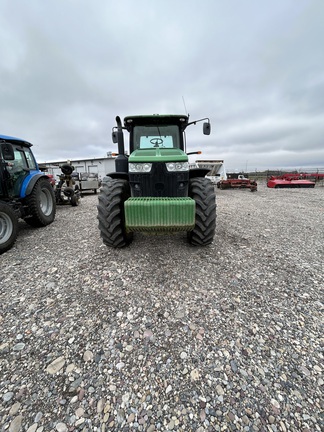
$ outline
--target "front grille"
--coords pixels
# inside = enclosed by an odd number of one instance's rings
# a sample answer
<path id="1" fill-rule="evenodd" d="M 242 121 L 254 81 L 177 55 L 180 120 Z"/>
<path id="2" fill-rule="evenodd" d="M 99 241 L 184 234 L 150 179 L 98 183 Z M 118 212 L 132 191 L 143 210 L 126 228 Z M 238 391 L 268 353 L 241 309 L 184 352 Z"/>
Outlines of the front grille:
<path id="1" fill-rule="evenodd" d="M 130 182 L 132 194 L 133 197 L 184 197 L 188 196 L 188 192 L 189 172 L 168 172 L 165 163 L 158 162 L 152 164 L 152 168 L 150 173 L 129 173 Z"/>

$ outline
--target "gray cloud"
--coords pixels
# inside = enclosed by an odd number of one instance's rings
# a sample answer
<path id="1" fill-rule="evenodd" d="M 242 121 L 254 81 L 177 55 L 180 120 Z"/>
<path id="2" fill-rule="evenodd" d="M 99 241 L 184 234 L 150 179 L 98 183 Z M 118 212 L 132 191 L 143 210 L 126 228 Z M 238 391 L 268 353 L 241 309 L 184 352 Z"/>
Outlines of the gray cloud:
<path id="1" fill-rule="evenodd" d="M 323 142 L 324 106 L 324 56 L 321 42 L 324 38 L 322 19 L 324 8 L 322 2 L 301 1 L 297 3 L 293 0 L 265 2 L 250 0 L 244 2 L 212 0 L 172 2 L 168 0 L 152 2 L 148 0 L 109 2 L 102 0 L 45 2 L 34 0 L 24 3 L 14 0 L 6 0 L 0 3 L 0 21 L 2 32 L 0 39 L 1 64 L 0 69 L 0 133 L 24 137 L 34 143 L 34 150 L 39 160 L 91 157 L 100 157 L 116 147 L 111 141 L 111 129 L 116 115 L 184 112 L 183 98 L 192 119 L 208 116 L 212 122 L 212 136 L 203 136 L 199 125 L 190 127 L 187 134 L 188 150 L 201 149 L 205 158 L 224 158 L 229 167 L 240 169 L 250 165 L 257 169 L 288 166 L 324 165 Z"/>

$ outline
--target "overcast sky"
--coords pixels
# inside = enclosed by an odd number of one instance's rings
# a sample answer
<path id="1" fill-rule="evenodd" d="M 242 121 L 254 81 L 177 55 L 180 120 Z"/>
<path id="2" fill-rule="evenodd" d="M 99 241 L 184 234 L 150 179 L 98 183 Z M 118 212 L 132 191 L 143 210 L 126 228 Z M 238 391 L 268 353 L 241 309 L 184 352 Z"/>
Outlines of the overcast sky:
<path id="1" fill-rule="evenodd" d="M 0 0 L 0 90 L 1 94 L 0 117 L 0 134 L 17 136 L 34 143 L 33 150 L 39 162 L 79 158 L 104 157 L 107 152 L 117 150 L 111 139 L 111 130 L 115 123 L 115 117 L 139 114 L 182 114 L 188 111 L 191 120 L 209 116 L 212 124 L 211 136 L 203 136 L 201 122 L 187 129 L 188 151 L 202 150 L 201 159 L 224 159 L 227 169 L 249 170 L 288 167 L 324 167 L 324 0 L 310 0 L 108 0 Z"/>

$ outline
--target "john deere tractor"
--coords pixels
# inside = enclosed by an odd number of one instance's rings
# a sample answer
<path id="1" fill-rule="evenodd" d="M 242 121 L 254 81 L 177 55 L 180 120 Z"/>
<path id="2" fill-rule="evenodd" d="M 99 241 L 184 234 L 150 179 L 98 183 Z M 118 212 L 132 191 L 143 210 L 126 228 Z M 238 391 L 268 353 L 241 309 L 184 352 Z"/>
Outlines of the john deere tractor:
<path id="1" fill-rule="evenodd" d="M 189 169 L 188 155 L 200 152 L 186 153 L 185 131 L 188 126 L 204 120 L 203 133 L 209 136 L 211 128 L 209 118 L 189 122 L 188 115 L 148 115 L 146 116 L 126 116 L 123 126 L 120 117 L 116 117 L 117 126 L 113 128 L 112 136 L 113 142 L 118 144 L 118 155 L 115 161 L 116 172 L 110 173 L 104 178 L 99 196 L 98 209 L 99 230 L 104 244 L 111 247 L 120 248 L 129 244 L 132 240 L 134 232 L 153 233 L 169 233 L 181 231 L 187 232 L 188 241 L 193 245 L 204 246 L 213 242 L 216 224 L 216 207 L 214 187 L 208 178 L 204 178 L 209 170 L 204 168 Z M 123 130 L 129 131 L 129 156 L 125 154 Z"/>
<path id="2" fill-rule="evenodd" d="M 11 137 L 0 135 L 0 254 L 11 248 L 15 243 L 18 233 L 18 222 L 19 218 L 23 219 L 30 225 L 34 227 L 41 227 L 47 225 L 54 221 L 56 210 L 56 206 L 53 188 L 47 176 L 40 171 L 31 149 L 32 144 L 18 138 Z"/>

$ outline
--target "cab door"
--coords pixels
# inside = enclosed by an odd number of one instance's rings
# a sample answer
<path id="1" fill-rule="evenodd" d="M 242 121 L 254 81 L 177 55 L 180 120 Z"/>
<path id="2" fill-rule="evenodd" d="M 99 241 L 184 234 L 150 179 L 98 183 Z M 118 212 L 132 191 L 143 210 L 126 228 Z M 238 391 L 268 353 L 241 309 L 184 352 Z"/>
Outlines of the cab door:
<path id="1" fill-rule="evenodd" d="M 26 178 L 30 171 L 27 161 L 24 149 L 14 145 L 14 156 L 15 156 L 14 160 L 10 161 L 7 171 L 9 172 L 11 179 L 10 185 L 12 189 L 8 192 L 15 197 L 19 197 L 23 181 Z"/>

